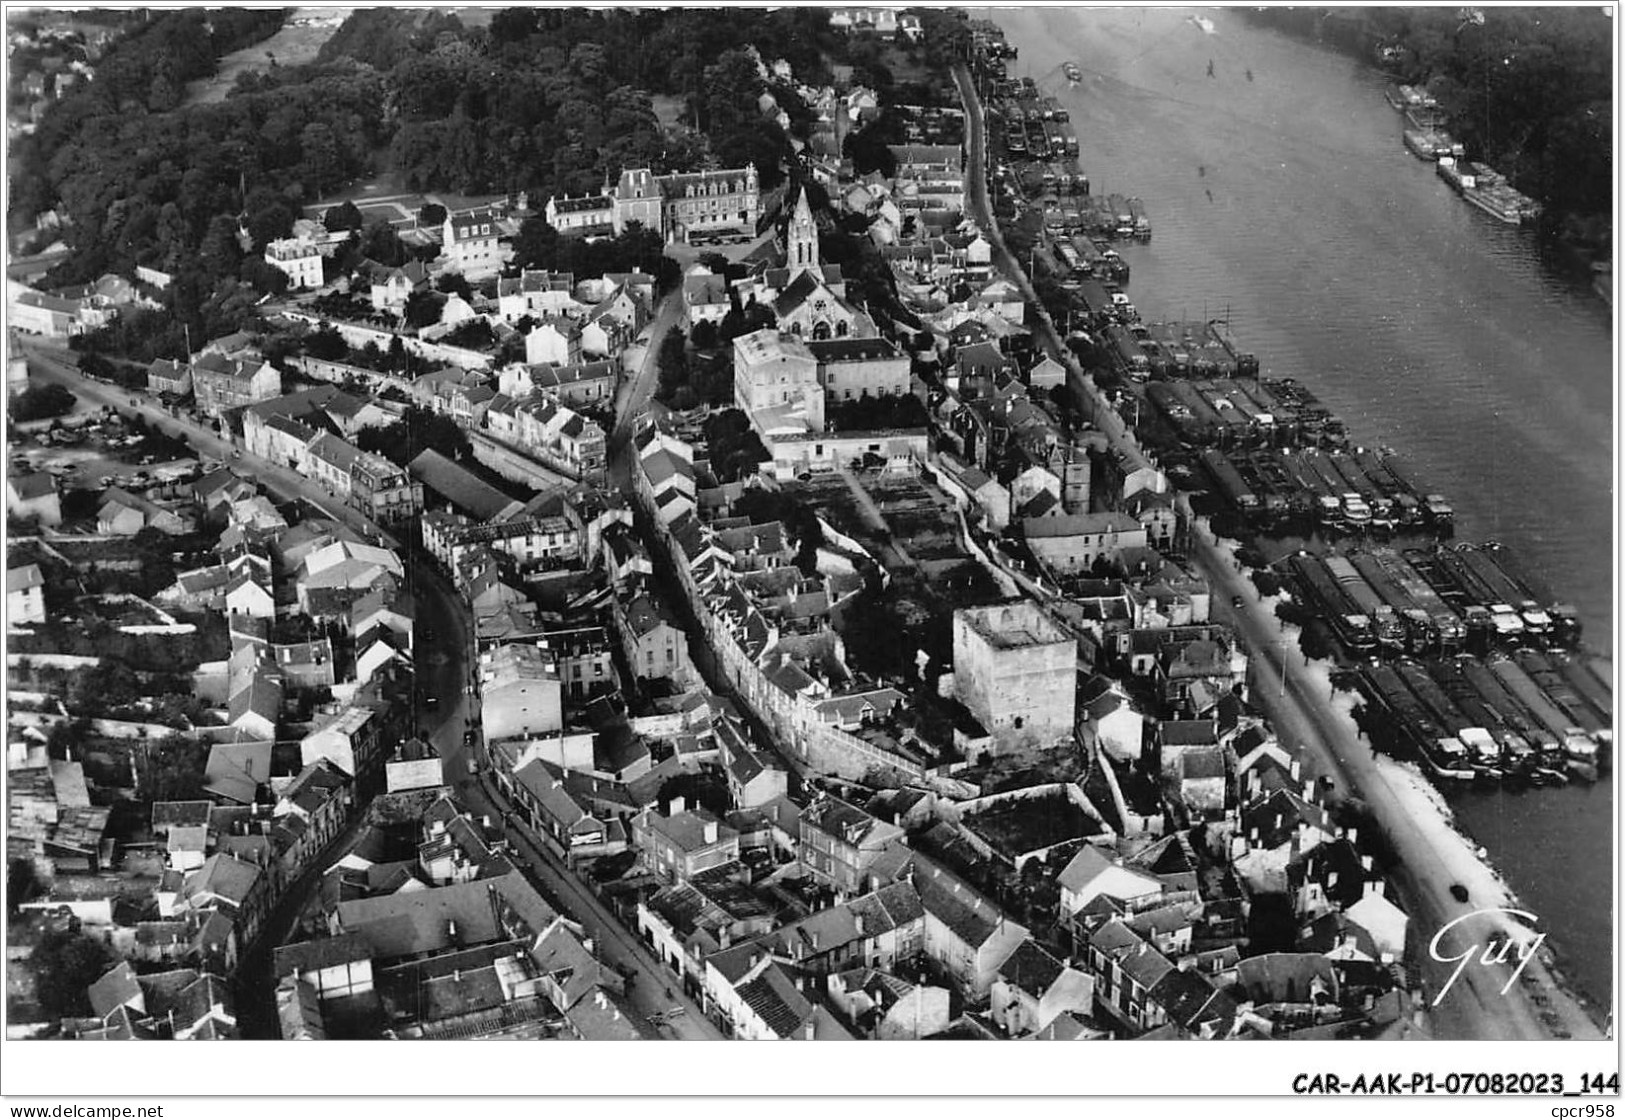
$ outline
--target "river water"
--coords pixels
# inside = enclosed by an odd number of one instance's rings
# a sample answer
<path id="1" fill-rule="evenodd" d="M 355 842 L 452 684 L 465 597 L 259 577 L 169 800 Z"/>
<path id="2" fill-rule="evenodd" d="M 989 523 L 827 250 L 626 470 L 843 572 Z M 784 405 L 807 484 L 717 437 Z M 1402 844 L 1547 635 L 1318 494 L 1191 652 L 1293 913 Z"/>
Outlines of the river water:
<path id="1" fill-rule="evenodd" d="M 1611 309 L 1585 286 L 1544 266 L 1532 234 L 1503 225 L 1460 199 L 1401 143 L 1401 118 L 1383 100 L 1384 76 L 1359 61 L 1254 25 L 1230 10 L 1007 8 L 992 13 L 1020 54 L 1013 67 L 1068 107 L 1093 192 L 1139 195 L 1149 209 L 1155 233 L 1150 244 L 1118 246 L 1133 268 L 1129 294 L 1146 320 L 1228 317 L 1237 340 L 1259 356 L 1265 376 L 1296 376 L 1347 423 L 1352 441 L 1397 449 L 1428 488 L 1448 495 L 1457 512 L 1458 539 L 1502 541 L 1581 613 L 1588 647 L 1612 656 L 1613 366 Z M 1612 990 L 1613 791 L 1603 783 L 1590 788 L 1450 793 L 1460 826 L 1483 844 L 1527 907 L 1541 916 L 1573 980 L 1597 997 Z M 1071 88 L 1059 69 L 1067 58 L 1078 62 L 1084 80 Z"/>

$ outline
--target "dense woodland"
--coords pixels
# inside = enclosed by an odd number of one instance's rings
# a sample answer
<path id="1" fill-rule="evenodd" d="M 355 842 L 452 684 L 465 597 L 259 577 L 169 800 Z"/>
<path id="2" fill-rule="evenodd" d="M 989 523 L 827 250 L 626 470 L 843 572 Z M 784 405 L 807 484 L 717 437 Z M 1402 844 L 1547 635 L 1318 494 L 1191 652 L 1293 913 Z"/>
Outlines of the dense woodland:
<path id="1" fill-rule="evenodd" d="M 1426 84 L 1449 114 L 1450 131 L 1467 146 L 1470 158 L 1484 160 L 1547 205 L 1552 226 L 1575 239 L 1606 245 L 1611 234 L 1613 172 L 1612 71 L 1613 22 L 1599 8 L 1506 8 L 1487 6 L 1478 9 L 1403 7 L 1327 9 L 1271 8 L 1247 12 L 1264 24 L 1331 43 L 1392 69 L 1401 81 Z"/>
<path id="2" fill-rule="evenodd" d="M 791 132 L 806 135 L 812 114 L 788 86 L 763 82 L 751 46 L 766 60 L 787 59 L 801 81 L 828 83 L 838 62 L 890 100 L 929 93 L 896 81 L 880 45 L 831 33 L 821 9 L 505 10 L 483 27 L 465 27 L 451 11 L 363 9 L 339 27 L 311 65 L 244 73 L 221 103 L 182 106 L 187 83 L 214 74 L 222 56 L 274 34 L 287 10 L 191 10 L 139 13 L 96 63 L 96 80 L 72 88 L 12 150 L 10 229 L 29 229 L 37 215 L 56 209 L 72 254 L 43 280 L 49 289 L 144 265 L 174 274 L 163 311 L 140 314 L 85 347 L 146 356 L 182 356 L 188 329 L 194 342 L 254 324 L 256 300 L 284 284 L 260 256 L 265 242 L 287 235 L 302 208 L 358 180 L 394 173 L 408 188 L 467 194 L 528 192 L 533 200 L 597 190 L 626 164 L 666 171 L 755 163 L 766 191 L 793 172 L 790 138 L 760 112 L 758 99 L 769 88 L 789 115 Z M 523 264 L 591 272 L 599 256 L 645 260 L 645 245 L 589 250 L 564 244 L 542 223 L 525 230 L 518 247 Z M 902 48 L 910 69 L 930 73 L 954 43 L 955 18 L 930 11 L 931 45 Z M 387 227 L 360 230 L 341 267 L 367 255 L 394 265 L 407 255 Z M 654 108 L 658 98 L 678 124 L 664 129 Z"/>

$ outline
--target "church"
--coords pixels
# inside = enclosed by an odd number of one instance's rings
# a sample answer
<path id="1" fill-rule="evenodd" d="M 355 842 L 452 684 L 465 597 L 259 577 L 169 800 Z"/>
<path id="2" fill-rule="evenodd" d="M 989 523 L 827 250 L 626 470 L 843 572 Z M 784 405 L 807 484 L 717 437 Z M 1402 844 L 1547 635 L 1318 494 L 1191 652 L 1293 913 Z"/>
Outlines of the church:
<path id="1" fill-rule="evenodd" d="M 780 330 L 808 340 L 879 337 L 873 318 L 846 298 L 846 285 L 839 266 L 822 262 L 818 228 L 804 189 L 800 193 L 785 232 L 785 266 L 766 270 L 758 281 L 741 292 L 742 299 L 765 303 L 773 309 Z"/>

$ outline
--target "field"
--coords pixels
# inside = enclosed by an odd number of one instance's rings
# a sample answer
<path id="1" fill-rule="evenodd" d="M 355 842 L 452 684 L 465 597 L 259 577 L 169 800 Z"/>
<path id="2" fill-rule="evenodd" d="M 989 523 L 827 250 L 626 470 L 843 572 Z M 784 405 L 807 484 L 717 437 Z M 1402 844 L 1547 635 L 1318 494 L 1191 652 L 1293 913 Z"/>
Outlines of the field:
<path id="1" fill-rule="evenodd" d="M 240 73 L 267 69 L 273 63 L 283 66 L 302 65 L 313 61 L 321 47 L 354 9 L 334 7 L 330 8 L 297 8 L 279 31 L 268 39 L 224 56 L 215 76 L 189 83 L 183 107 L 223 101 Z"/>

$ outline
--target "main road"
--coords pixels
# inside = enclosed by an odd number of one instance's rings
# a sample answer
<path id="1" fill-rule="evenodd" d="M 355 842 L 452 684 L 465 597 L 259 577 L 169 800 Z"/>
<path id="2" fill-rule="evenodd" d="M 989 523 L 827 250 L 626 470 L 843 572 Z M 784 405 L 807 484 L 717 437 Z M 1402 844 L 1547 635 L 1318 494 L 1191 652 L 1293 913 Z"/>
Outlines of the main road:
<path id="1" fill-rule="evenodd" d="M 213 429 L 189 417 L 175 417 L 144 395 L 80 376 L 70 351 L 35 343 L 26 347 L 33 376 L 63 385 L 84 398 L 130 416 L 136 415 L 206 454 L 231 462 L 235 452 L 254 478 L 283 500 L 302 499 L 366 537 L 376 536 L 405 553 L 411 566 L 418 607 L 419 693 L 437 698 L 437 706 L 419 711 L 419 730 L 439 749 L 446 779 L 473 814 L 503 821 L 508 807 L 499 793 L 487 785 L 488 767 L 470 771 L 480 744 L 465 747 L 463 730 L 478 718 L 471 675 L 473 648 L 469 617 L 454 589 L 417 549 L 396 541 L 358 511 L 346 506 L 306 477 L 235 448 Z M 623 926 L 579 880 L 520 823 L 505 825 L 523 873 L 594 940 L 596 955 L 631 978 L 627 994 L 649 1033 L 684 1039 L 713 1040 L 723 1037 L 640 940 Z M 315 881 L 315 867 L 281 901 L 267 932 L 285 937 Z M 245 960 L 256 978 L 269 982 L 269 951 L 278 936 L 266 937 Z M 250 1017 L 256 1036 L 275 1037 L 274 1012 Z M 317 864 L 324 869 L 326 856 L 342 851 L 337 841 Z M 353 838 L 360 816 L 343 835 Z M 650 1016 L 667 1020 L 663 1028 L 650 1021 Z"/>
<path id="2" fill-rule="evenodd" d="M 1321 686 L 1298 659 L 1288 656 L 1282 627 L 1246 577 L 1205 532 L 1194 532 L 1192 558 L 1210 585 L 1217 618 L 1230 623 L 1251 655 L 1259 681 L 1252 700 L 1265 710 L 1282 742 L 1301 744 L 1308 774 L 1332 778 L 1336 797 L 1353 796 L 1365 802 L 1396 852 L 1397 863 L 1390 873 L 1410 922 L 1410 956 L 1420 963 L 1425 993 L 1432 999 L 1445 990 L 1455 965 L 1433 961 L 1426 946 L 1446 923 L 1466 918 L 1441 938 L 1441 957 L 1454 958 L 1504 928 L 1498 916 L 1468 918 L 1483 902 L 1458 903 L 1451 891 L 1457 883 L 1435 841 L 1386 782 L 1370 747 L 1320 693 Z M 1528 1040 L 1553 1037 L 1534 1006 L 1538 1000 L 1549 1024 L 1576 1038 L 1602 1038 L 1597 1025 L 1553 978 L 1537 953 L 1518 982 L 1502 994 L 1515 964 L 1469 964 L 1428 1017 L 1437 1037 Z M 1128 461 L 1137 465 L 1148 461 L 1115 410 L 1098 398 L 1094 384 L 1060 343 L 1048 314 L 1038 304 L 1032 283 L 1007 249 L 992 214 L 986 179 L 986 137 L 981 104 L 966 66 L 954 69 L 967 119 L 967 196 L 974 221 L 990 236 L 997 265 L 1013 278 L 1040 315 L 1040 335 L 1049 351 L 1065 363 L 1096 424 Z"/>

